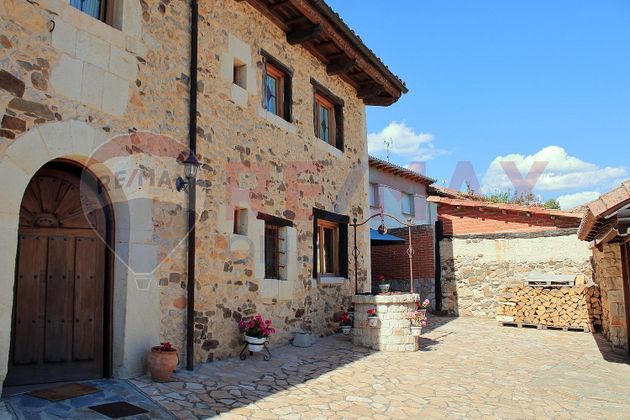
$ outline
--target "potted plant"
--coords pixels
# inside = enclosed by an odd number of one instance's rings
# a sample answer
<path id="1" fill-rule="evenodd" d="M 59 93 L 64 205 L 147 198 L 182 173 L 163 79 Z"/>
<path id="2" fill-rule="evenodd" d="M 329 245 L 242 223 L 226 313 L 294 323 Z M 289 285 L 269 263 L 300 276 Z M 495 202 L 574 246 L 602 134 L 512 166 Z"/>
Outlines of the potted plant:
<path id="1" fill-rule="evenodd" d="M 272 321 L 263 319 L 262 315 L 259 314 L 253 317 L 241 320 L 239 323 L 239 327 L 244 334 L 250 352 L 261 352 L 270 335 L 275 333 L 275 329 L 272 325 Z"/>
<path id="2" fill-rule="evenodd" d="M 427 320 L 426 313 L 431 301 L 427 299 L 421 303 L 423 304 L 418 304 L 417 309 L 406 313 L 404 316 L 405 318 L 410 320 L 410 329 L 413 336 L 420 336 L 422 333 L 422 328 L 427 326 Z"/>
<path id="3" fill-rule="evenodd" d="M 148 366 L 152 379 L 157 382 L 169 382 L 173 372 L 177 366 L 179 361 L 176 349 L 175 349 L 170 342 L 165 342 L 160 345 L 152 347 L 148 357 Z"/>
<path id="4" fill-rule="evenodd" d="M 345 335 L 349 335 L 352 329 L 352 321 L 348 313 L 346 312 L 341 315 L 340 320 L 342 333 Z"/>
<path id="5" fill-rule="evenodd" d="M 376 327 L 378 324 L 378 317 L 377 310 L 375 309 L 369 309 L 367 310 L 368 320 L 368 325 L 371 327 Z"/>
<path id="6" fill-rule="evenodd" d="M 386 283 L 385 276 L 383 275 L 379 275 L 377 278 L 379 291 L 382 293 L 386 293 L 389 292 L 390 288 L 390 284 L 388 283 Z"/>

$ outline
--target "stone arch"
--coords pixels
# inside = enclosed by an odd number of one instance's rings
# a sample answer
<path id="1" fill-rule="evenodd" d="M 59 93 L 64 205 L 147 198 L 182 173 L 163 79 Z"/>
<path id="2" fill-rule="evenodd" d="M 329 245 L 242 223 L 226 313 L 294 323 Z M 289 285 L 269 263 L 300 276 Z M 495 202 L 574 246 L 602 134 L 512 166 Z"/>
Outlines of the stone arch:
<path id="1" fill-rule="evenodd" d="M 6 376 L 11 335 L 11 322 L 20 206 L 24 192 L 35 173 L 48 162 L 58 159 L 70 160 L 88 168 L 97 175 L 106 174 L 113 177 L 116 168 L 109 168 L 106 162 L 96 162 L 90 155 L 109 138 L 104 132 L 82 121 L 70 120 L 42 125 L 33 128 L 10 144 L 0 155 L 0 207 L 0 290 L 6 291 L 0 294 L 0 388 Z M 138 357 L 139 349 L 145 349 L 159 338 L 159 293 L 154 290 L 139 292 L 128 279 L 131 275 L 125 260 L 130 254 L 129 237 L 134 228 L 134 221 L 131 214 L 126 214 L 126 223 L 116 226 L 115 237 L 116 256 L 114 270 L 114 312 L 113 363 L 115 376 L 131 376 L 142 372 L 144 361 Z M 123 189 L 107 190 L 112 203 L 126 203 Z M 114 220 L 118 219 L 125 206 L 114 206 Z M 148 320 L 136 315 L 144 310 Z M 128 307 L 135 316 L 128 316 Z"/>

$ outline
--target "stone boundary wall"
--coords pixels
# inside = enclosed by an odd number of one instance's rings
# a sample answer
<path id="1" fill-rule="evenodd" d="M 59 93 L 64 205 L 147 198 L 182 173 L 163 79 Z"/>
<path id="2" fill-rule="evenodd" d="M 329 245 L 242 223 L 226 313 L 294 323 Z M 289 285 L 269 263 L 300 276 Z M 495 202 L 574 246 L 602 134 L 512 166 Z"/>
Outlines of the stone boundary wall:
<path id="1" fill-rule="evenodd" d="M 583 328 L 592 332 L 600 329 L 602 312 L 599 287 L 595 285 L 586 285 L 570 287 L 544 288 L 532 287 L 522 284 L 504 288 L 497 300 L 497 321 L 561 327 Z"/>
<path id="2" fill-rule="evenodd" d="M 442 307 L 450 315 L 471 316 L 494 319 L 496 315 L 497 305 L 497 298 L 505 287 L 525 282 L 528 275 L 534 273 L 559 274 L 581 276 L 586 280 L 593 278 L 588 244 L 578 240 L 574 230 L 567 232 L 553 232 L 553 235 L 532 233 L 522 234 L 493 235 L 489 237 L 468 235 L 464 237 L 455 236 L 446 238 L 441 241 L 442 299 Z"/>

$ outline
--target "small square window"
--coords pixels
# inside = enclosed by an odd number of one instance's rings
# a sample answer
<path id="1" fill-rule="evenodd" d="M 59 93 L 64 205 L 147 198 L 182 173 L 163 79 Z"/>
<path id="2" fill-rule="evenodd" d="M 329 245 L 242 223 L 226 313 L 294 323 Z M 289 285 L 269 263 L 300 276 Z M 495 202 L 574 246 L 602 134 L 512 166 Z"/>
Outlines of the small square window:
<path id="1" fill-rule="evenodd" d="M 247 235 L 247 209 L 235 208 L 234 211 L 234 220 L 233 233 L 240 235 Z"/>
<path id="2" fill-rule="evenodd" d="M 233 84 L 237 85 L 243 89 L 247 89 L 247 66 L 242 62 L 234 58 L 233 71 Z"/>

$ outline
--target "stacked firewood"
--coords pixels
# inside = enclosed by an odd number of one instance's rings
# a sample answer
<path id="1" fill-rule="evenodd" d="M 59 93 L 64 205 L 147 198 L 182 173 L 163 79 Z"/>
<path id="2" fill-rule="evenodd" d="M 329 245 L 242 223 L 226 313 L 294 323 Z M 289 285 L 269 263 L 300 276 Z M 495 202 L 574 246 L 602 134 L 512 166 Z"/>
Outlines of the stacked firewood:
<path id="1" fill-rule="evenodd" d="M 503 289 L 497 301 L 497 320 L 501 322 L 572 328 L 587 328 L 593 332 L 597 325 L 601 325 L 601 316 L 602 312 L 599 288 L 595 285 L 567 287 L 543 288 L 524 285 L 518 285 Z"/>

